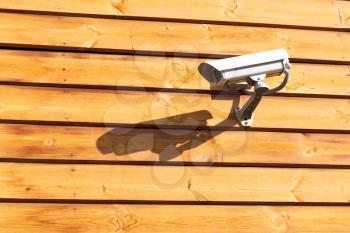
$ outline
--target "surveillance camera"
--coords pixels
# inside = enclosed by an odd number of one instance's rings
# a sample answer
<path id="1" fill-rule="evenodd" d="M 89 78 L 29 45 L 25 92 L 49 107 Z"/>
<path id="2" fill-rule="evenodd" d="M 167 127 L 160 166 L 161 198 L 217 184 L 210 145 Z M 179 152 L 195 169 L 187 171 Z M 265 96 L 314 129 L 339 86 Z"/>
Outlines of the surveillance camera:
<path id="1" fill-rule="evenodd" d="M 250 94 L 252 96 L 245 105 L 241 108 L 236 109 L 236 116 L 239 123 L 243 126 L 252 126 L 253 112 L 259 103 L 263 94 L 269 94 L 274 93 L 282 89 L 287 84 L 289 76 L 289 70 L 291 66 L 288 59 L 289 57 L 287 53 L 284 49 L 276 49 L 278 50 L 273 50 L 223 59 L 201 63 L 198 69 L 201 75 L 209 82 L 220 86 L 226 86 L 227 88 L 239 90 L 243 87 L 245 92 Z M 277 87 L 270 89 L 267 84 L 261 82 L 267 77 L 281 75 L 283 72 L 285 75 L 285 80 Z M 254 92 L 247 92 L 252 87 L 254 87 Z"/>
<path id="2" fill-rule="evenodd" d="M 286 64 L 288 64 L 288 56 L 287 52 L 283 49 L 279 49 L 275 50 L 262 52 L 235 57 L 211 61 L 200 64 L 199 69 L 200 74 L 211 83 L 219 84 L 224 85 L 230 82 L 238 83 L 240 82 L 247 81 L 251 77 L 258 75 L 264 74 L 267 76 L 271 76 L 280 75 L 285 69 Z"/>

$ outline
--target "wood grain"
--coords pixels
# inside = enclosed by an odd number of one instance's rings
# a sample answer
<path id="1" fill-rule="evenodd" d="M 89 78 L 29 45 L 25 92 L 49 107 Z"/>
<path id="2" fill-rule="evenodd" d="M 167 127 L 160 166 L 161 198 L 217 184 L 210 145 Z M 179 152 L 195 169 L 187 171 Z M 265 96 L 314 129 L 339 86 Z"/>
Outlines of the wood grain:
<path id="1" fill-rule="evenodd" d="M 190 127 L 209 126 L 219 128 L 227 128 L 238 127 L 237 123 L 230 114 L 239 102 L 238 96 L 181 93 L 149 92 L 117 91 L 51 88 L 5 86 L 0 86 L 0 104 L 1 108 L 0 119 L 65 122 L 99 123 L 136 124 L 161 127 L 166 126 Z M 305 129 L 350 130 L 350 100 L 343 99 L 293 98 L 265 96 L 255 112 L 254 127 Z M 247 100 L 248 96 L 240 96 L 241 105 Z"/>
<path id="2" fill-rule="evenodd" d="M 79 232 L 90 233 L 100 232 L 105 233 L 119 233 L 123 232 L 138 233 L 182 233 L 192 232 L 197 233 L 205 232 L 212 233 L 226 233 L 230 232 L 245 233 L 263 233 L 267 232 L 278 233 L 287 231 L 294 232 L 308 232 L 313 233 L 326 232 L 339 233 L 347 232 L 350 226 L 349 222 L 350 212 L 348 207 L 289 207 L 281 206 L 277 207 L 267 206 L 204 206 L 150 205 L 89 205 L 67 204 L 0 204 L 0 228 L 7 233 L 43 232 L 62 233 L 75 233 Z"/>
<path id="3" fill-rule="evenodd" d="M 0 159 L 36 159 L 49 161 L 60 160 L 66 160 L 71 163 L 76 160 L 89 161 L 101 161 L 108 162 L 125 161 L 137 164 L 143 161 L 161 161 L 196 164 L 201 163 L 212 164 L 243 163 L 282 164 L 345 165 L 350 165 L 350 136 L 345 134 L 314 134 L 259 132 L 244 132 L 195 130 L 136 129 L 118 128 L 104 128 L 49 126 L 21 125 L 13 125 L 1 124 L 0 129 Z"/>
<path id="4" fill-rule="evenodd" d="M 80 0 L 71 1 L 53 0 L 48 1 L 42 0 L 33 0 L 29 2 L 25 0 L 0 0 L 0 8 L 9 9 L 60 12 L 68 13 L 97 14 L 103 16 L 127 16 L 150 17 L 182 19 L 186 19 L 203 21 L 218 21 L 222 23 L 232 23 L 236 22 L 287 25 L 295 25 L 315 27 L 344 28 L 350 27 L 346 22 L 340 21 L 338 13 L 350 5 L 347 1 L 316 0 L 310 0 L 306 1 L 298 0 L 284 0 L 284 2 L 264 0 L 241 0 L 237 1 L 221 0 L 212 1 L 210 0 L 189 0 L 185 1 L 177 0 L 168 1 L 154 0 L 141 0 L 125 1 L 117 0 L 113 1 L 103 0 L 96 0 L 92 1 Z"/>
<path id="5" fill-rule="evenodd" d="M 315 166 L 328 165 L 350 165 L 350 135 L 343 134 L 297 133 L 306 130 L 350 130 L 350 100 L 343 98 L 349 96 L 350 33 L 350 1 L 324 0 L 286 0 L 282 2 L 243 0 L 233 1 L 187 0 L 162 1 L 158 0 L 114 1 L 105 0 L 47 1 L 0 0 L 0 11 L 5 9 L 70 13 L 93 14 L 95 18 L 6 13 L 0 13 L 0 48 L 62 49 L 74 51 L 124 53 L 131 55 L 108 55 L 83 53 L 39 52 L 0 50 L 0 83 L 27 84 L 84 85 L 134 88 L 134 91 L 25 87 L 5 85 L 0 86 L 0 121 L 47 121 L 54 124 L 79 123 L 81 127 L 0 124 L 0 201 L 42 202 L 67 200 L 73 202 L 83 201 L 96 203 L 100 200 L 113 201 L 190 201 L 202 204 L 207 201 L 281 203 L 348 204 L 350 199 L 350 170 L 338 167 L 306 168 L 232 167 L 241 163 L 267 166 L 274 164 Z M 228 205 L 215 206 L 203 205 L 154 205 L 14 204 L 0 203 L 0 231 L 8 233 L 41 232 L 204 232 L 348 232 L 350 215 L 349 207 L 322 206 L 250 206 Z M 294 63 L 291 80 L 283 94 L 338 95 L 327 98 L 264 97 L 255 115 L 254 127 L 295 131 L 295 133 L 222 131 L 212 129 L 237 129 L 237 122 L 228 118 L 231 110 L 240 103 L 237 96 L 200 94 L 196 91 L 220 90 L 212 87 L 199 76 L 196 68 L 203 59 L 179 57 L 185 55 L 214 57 L 246 54 L 281 47 L 287 49 L 293 61 L 316 63 L 334 63 L 330 65 Z M 88 123 L 142 124 L 153 129 L 88 127 Z M 143 161 L 165 161 L 180 165 L 185 162 L 195 166 L 166 166 L 136 165 Z M 125 161 L 132 165 L 109 164 L 118 161 Z M 126 20 L 125 16 L 142 17 L 137 20 Z M 103 164 L 74 164 L 78 159 L 80 163 L 99 162 Z M 278 84 L 276 79 L 269 79 L 271 86 Z M 172 89 L 173 93 L 161 92 L 163 88 Z M 210 126 L 208 130 L 199 130 L 198 126 Z M 188 23 L 164 22 L 171 19 Z M 240 106 L 247 100 L 247 96 L 242 96 Z M 154 16 L 158 22 L 146 21 Z M 181 89 L 193 93 L 176 93 Z M 156 87 L 157 92 L 145 90 Z M 141 56 L 146 53 L 159 56 Z M 195 130 L 181 129 L 192 126 Z M 178 129 L 162 129 L 166 126 Z M 106 19 L 115 15 L 117 19 Z"/>
<path id="6" fill-rule="evenodd" d="M 184 166 L 144 166 L 122 165 L 94 165 L 52 164 L 0 163 L 0 198 L 32 199 L 63 199 L 86 200 L 114 200 L 185 201 L 204 201 L 287 202 L 327 202 L 348 203 L 350 196 L 350 170 L 338 169 L 280 168 L 218 167 Z"/>
<path id="7" fill-rule="evenodd" d="M 0 13 L 0 28 L 2 35 L 0 42 L 2 46 L 40 48 L 45 47 L 92 51 L 125 52 L 143 51 L 161 54 L 183 55 L 183 53 L 193 56 L 213 54 L 229 56 L 285 47 L 292 58 L 305 60 L 320 60 L 324 62 L 334 62 L 347 64 L 350 60 L 350 34 L 346 32 L 341 32 L 272 28 L 216 25 L 158 22 L 127 20 L 103 19 L 76 17 L 64 17 L 20 14 Z"/>
<path id="8" fill-rule="evenodd" d="M 223 89 L 217 86 L 210 85 L 205 79 L 201 77 L 197 70 L 198 65 L 207 59 L 176 58 L 174 57 L 156 57 L 88 54 L 76 53 L 42 52 L 0 50 L 0 62 L 2 65 L 0 71 L 0 82 L 15 82 L 19 84 L 22 82 L 36 84 L 66 84 L 81 85 L 106 86 L 118 88 L 122 87 L 153 88 L 164 88 L 194 90 L 218 90 Z M 350 68 L 346 66 L 293 63 L 291 71 L 291 78 L 286 88 L 281 93 L 316 94 L 331 95 L 339 95 L 350 96 Z M 271 87 L 278 85 L 277 81 L 282 80 L 282 77 L 268 78 L 266 81 Z"/>
<path id="9" fill-rule="evenodd" d="M 341 24 L 348 28 L 350 27 L 350 2 L 348 1 L 337 1 L 335 2 L 338 8 L 338 11 L 340 19 Z"/>

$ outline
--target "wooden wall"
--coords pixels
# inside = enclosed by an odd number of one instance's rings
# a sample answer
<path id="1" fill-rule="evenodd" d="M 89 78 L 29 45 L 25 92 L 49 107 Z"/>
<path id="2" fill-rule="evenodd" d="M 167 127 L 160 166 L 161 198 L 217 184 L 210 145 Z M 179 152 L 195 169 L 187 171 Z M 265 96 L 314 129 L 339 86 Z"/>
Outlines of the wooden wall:
<path id="1" fill-rule="evenodd" d="M 37 232 L 63 233 L 94 232 L 240 232 L 349 232 L 350 220 L 350 2 L 339 0 L 288 0 L 280 1 L 258 0 L 73 0 L 0 0 L 0 232 L 8 233 Z M 286 88 L 277 95 L 264 97 L 255 114 L 254 127 L 248 130 L 241 129 L 230 115 L 233 108 L 244 103 L 248 98 L 209 85 L 197 72 L 198 64 L 205 60 L 243 54 L 284 47 L 292 57 L 292 77 Z M 276 85 L 280 79 L 271 77 L 269 84 Z"/>

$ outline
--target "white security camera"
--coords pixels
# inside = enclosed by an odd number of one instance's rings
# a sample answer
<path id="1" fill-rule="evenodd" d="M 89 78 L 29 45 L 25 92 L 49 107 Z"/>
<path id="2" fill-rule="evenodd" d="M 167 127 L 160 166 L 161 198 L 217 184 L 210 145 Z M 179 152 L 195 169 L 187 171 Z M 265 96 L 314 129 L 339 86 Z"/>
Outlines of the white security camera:
<path id="1" fill-rule="evenodd" d="M 287 53 L 284 49 L 278 49 L 269 51 L 229 58 L 211 61 L 200 64 L 198 69 L 201 75 L 208 81 L 213 84 L 225 86 L 231 89 L 242 90 L 251 95 L 251 97 L 243 107 L 236 109 L 236 117 L 239 123 L 243 126 L 252 126 L 253 112 L 259 103 L 263 94 L 269 94 L 274 93 L 284 88 L 288 81 L 289 77 L 289 70 L 291 66 L 288 59 L 289 57 Z M 260 82 L 267 77 L 280 75 L 280 74 L 284 73 L 285 77 L 282 83 L 277 87 L 270 89 L 267 84 Z M 254 92 L 247 91 L 252 87 L 254 87 Z"/>

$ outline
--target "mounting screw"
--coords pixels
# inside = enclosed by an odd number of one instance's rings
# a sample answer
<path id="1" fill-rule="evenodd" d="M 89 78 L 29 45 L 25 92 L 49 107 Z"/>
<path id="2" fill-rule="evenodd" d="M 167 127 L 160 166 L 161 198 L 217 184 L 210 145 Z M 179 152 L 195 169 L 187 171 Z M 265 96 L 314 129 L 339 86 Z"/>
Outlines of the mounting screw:
<path id="1" fill-rule="evenodd" d="M 290 69 L 291 68 L 291 64 L 288 62 L 285 64 L 285 68 Z"/>

